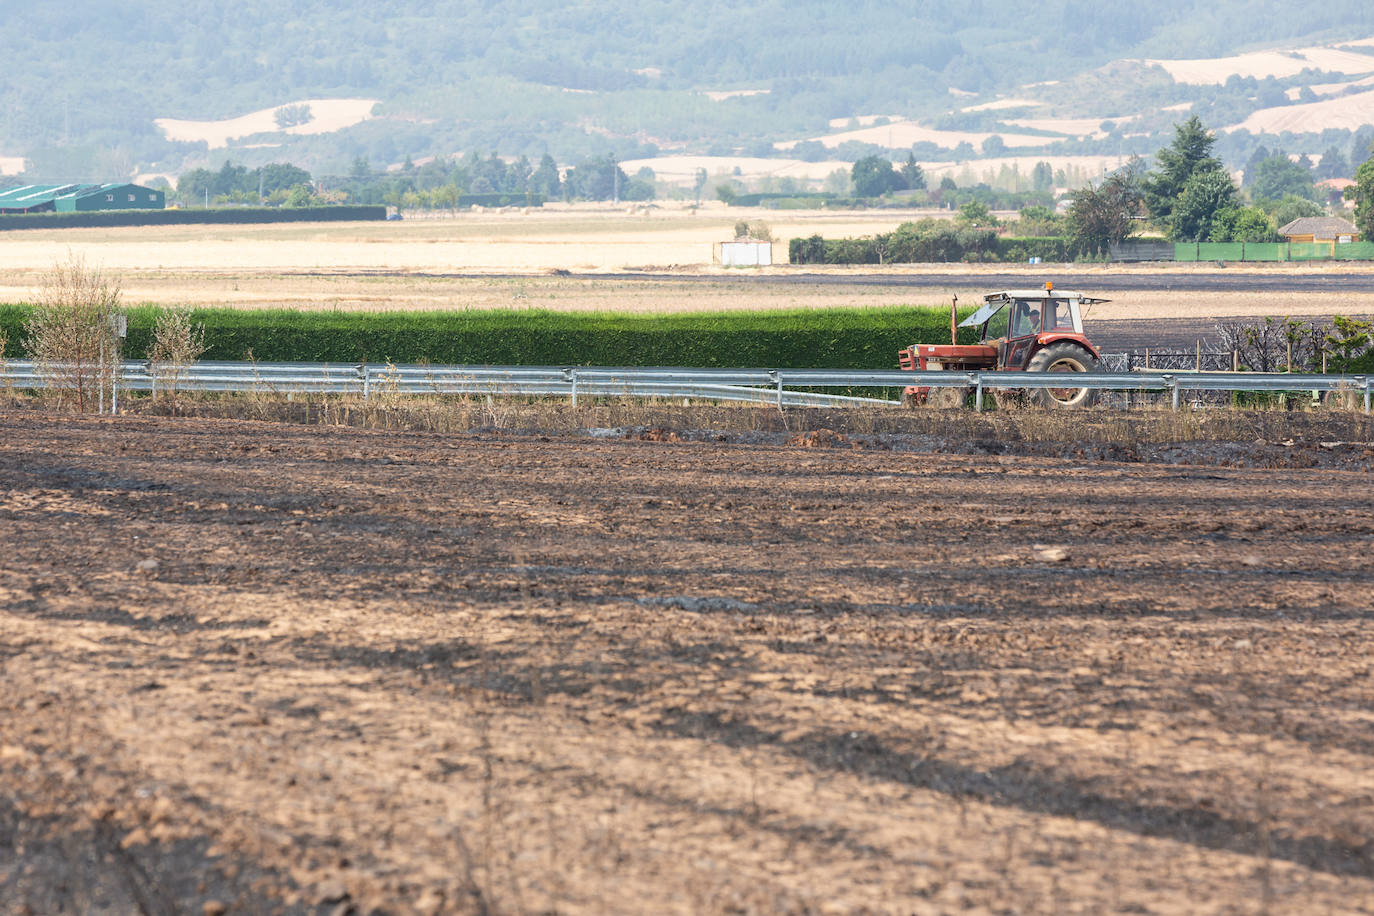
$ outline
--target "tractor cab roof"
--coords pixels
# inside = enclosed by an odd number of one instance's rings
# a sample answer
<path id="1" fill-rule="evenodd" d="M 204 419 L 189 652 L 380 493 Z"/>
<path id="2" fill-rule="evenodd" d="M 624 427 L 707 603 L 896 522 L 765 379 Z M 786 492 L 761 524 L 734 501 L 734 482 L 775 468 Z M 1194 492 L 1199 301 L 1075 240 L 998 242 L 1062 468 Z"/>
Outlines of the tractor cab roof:
<path id="1" fill-rule="evenodd" d="M 1020 299 L 1073 299 L 1088 302 L 1100 302 L 1109 300 L 1093 299 L 1077 292 L 1054 289 L 1033 288 L 1018 290 L 1007 290 L 986 294 L 984 298 L 986 302 Z"/>
<path id="2" fill-rule="evenodd" d="M 985 304 L 960 323 L 959 327 L 981 326 L 1000 309 L 1015 300 L 1071 300 L 1081 304 L 1095 304 L 1111 301 L 1106 299 L 1089 297 L 1077 292 L 1041 288 L 1037 289 L 1007 290 L 984 295 Z"/>

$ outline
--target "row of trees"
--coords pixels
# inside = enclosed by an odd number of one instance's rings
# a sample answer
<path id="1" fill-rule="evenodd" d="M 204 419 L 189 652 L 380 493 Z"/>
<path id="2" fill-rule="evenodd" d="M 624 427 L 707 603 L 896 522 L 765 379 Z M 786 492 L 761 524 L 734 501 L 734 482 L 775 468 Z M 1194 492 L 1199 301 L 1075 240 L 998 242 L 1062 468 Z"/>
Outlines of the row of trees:
<path id="1" fill-rule="evenodd" d="M 887 157 L 872 155 L 857 160 L 850 171 L 855 193 L 860 197 L 868 198 L 881 196 L 895 191 L 924 189 L 927 185 L 925 173 L 912 154 L 908 153 L 907 161 L 898 170 Z"/>
<path id="2" fill-rule="evenodd" d="M 474 153 L 457 160 L 441 158 L 419 168 L 406 164 L 398 174 L 374 173 L 364 160 L 356 161 L 346 186 L 352 198 L 364 203 L 386 203 L 397 206 L 423 205 L 426 198 L 439 201 L 440 207 L 464 194 L 535 194 L 547 199 L 640 201 L 654 199 L 656 178 L 650 169 L 642 169 L 633 177 L 628 176 L 613 156 L 590 159 L 561 171 L 552 156 L 546 153 L 535 167 L 524 157 L 508 163 L 493 153 L 484 158 Z"/>
<path id="3" fill-rule="evenodd" d="M 308 171 L 287 163 L 274 163 L 250 170 L 244 166 L 228 161 L 217 171 L 201 168 L 190 170 L 179 177 L 176 190 L 182 201 L 191 204 L 199 202 L 212 203 L 268 203 L 274 205 L 309 206 L 319 202 L 313 190 L 312 176 Z"/>
<path id="4" fill-rule="evenodd" d="M 510 163 L 493 153 L 485 157 L 472 153 L 457 159 L 439 157 L 419 167 L 408 161 L 398 172 L 376 172 L 364 157 L 356 158 L 347 176 L 323 179 L 329 190 L 319 191 L 310 173 L 290 164 L 273 164 L 252 170 L 228 161 L 218 170 L 194 169 L 181 175 L 176 190 L 185 203 L 266 203 L 272 205 L 305 206 L 334 201 L 367 204 L 388 204 L 400 207 L 449 208 L 464 194 L 534 194 L 550 199 L 615 200 L 637 201 L 653 199 L 655 175 L 648 169 L 642 169 L 633 177 L 628 176 L 613 157 L 596 158 L 561 171 L 551 155 L 545 154 L 535 167 L 524 156 Z"/>
<path id="5" fill-rule="evenodd" d="M 1186 241 L 1236 241 L 1259 242 L 1278 240 L 1277 228 L 1298 217 L 1323 215 L 1309 165 L 1290 160 L 1283 152 L 1263 150 L 1246 170 L 1244 188 L 1238 186 L 1219 158 L 1211 154 L 1216 138 L 1196 116 L 1177 126 L 1174 142 L 1157 153 L 1155 169 L 1148 172 L 1137 158 L 1096 186 L 1091 184 L 1075 193 L 1068 214 L 1069 231 L 1083 250 L 1098 251 L 1133 234 L 1148 219 L 1171 239 Z M 1346 193 L 1356 201 L 1356 221 L 1364 235 L 1374 238 L 1374 167 L 1369 160 L 1357 171 L 1356 186 Z"/>

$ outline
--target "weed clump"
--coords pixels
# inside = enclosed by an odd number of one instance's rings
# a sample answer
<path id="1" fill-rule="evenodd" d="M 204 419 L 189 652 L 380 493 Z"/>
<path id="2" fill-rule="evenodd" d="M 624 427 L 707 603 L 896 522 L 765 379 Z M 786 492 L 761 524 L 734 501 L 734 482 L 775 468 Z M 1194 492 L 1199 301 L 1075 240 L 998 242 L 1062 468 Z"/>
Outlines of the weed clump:
<path id="1" fill-rule="evenodd" d="M 183 373 L 200 358 L 206 349 L 204 324 L 193 323 L 191 309 L 185 306 L 161 309 L 153 326 L 153 340 L 148 352 L 149 360 L 155 364 L 156 379 L 161 385 L 161 390 L 174 405 L 176 401 L 178 383 Z"/>
<path id="2" fill-rule="evenodd" d="M 47 394 L 60 403 L 73 403 L 80 413 L 97 403 L 98 394 L 117 372 L 120 344 L 116 323 L 120 299 L 120 286 L 106 280 L 98 269 L 88 267 L 82 257 L 74 255 L 45 274 L 37 300 L 25 324 L 27 352 L 48 385 Z"/>

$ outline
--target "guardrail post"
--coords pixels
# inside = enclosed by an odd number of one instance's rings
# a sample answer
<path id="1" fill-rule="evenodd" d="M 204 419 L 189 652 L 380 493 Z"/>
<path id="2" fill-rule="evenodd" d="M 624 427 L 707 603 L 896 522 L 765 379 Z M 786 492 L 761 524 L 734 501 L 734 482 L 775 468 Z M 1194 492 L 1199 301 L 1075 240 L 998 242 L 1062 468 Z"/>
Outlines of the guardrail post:
<path id="1" fill-rule="evenodd" d="M 1371 410 L 1371 396 L 1370 379 L 1362 376 L 1361 381 L 1364 391 L 1364 405 L 1363 403 L 1364 413 L 1369 414 Z"/>
<path id="2" fill-rule="evenodd" d="M 770 379 L 776 383 L 776 406 L 780 411 L 783 407 L 783 381 L 777 369 L 769 370 Z"/>
<path id="3" fill-rule="evenodd" d="M 575 367 L 563 367 L 562 371 L 565 381 L 569 382 L 571 387 L 571 406 L 576 407 L 578 402 L 577 381 L 577 371 Z"/>
<path id="4" fill-rule="evenodd" d="M 370 392 L 370 367 L 364 363 L 357 367 L 362 383 L 362 396 L 365 401 L 369 400 Z"/>
<path id="5" fill-rule="evenodd" d="M 981 373 L 975 373 L 975 411 L 980 413 L 982 409 L 983 393 L 983 378 Z"/>
<path id="6" fill-rule="evenodd" d="M 1178 410 L 1180 406 L 1180 389 L 1179 380 L 1176 376 L 1168 375 L 1165 377 L 1171 389 L 1171 406 L 1174 411 Z"/>

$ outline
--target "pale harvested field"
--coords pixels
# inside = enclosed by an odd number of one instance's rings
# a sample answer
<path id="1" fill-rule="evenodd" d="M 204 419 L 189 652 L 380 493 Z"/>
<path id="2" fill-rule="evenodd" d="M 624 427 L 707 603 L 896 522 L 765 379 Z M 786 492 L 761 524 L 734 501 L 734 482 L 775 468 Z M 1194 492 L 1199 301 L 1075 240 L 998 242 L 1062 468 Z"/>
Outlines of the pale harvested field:
<path id="1" fill-rule="evenodd" d="M 785 256 L 787 239 L 798 235 L 855 236 L 891 230 L 904 221 L 939 213 L 935 211 L 885 211 L 881 214 L 808 212 L 797 216 L 708 205 L 696 213 L 670 205 L 635 214 L 626 210 L 547 209 L 525 213 L 464 213 L 455 217 L 344 224 L 283 224 L 259 226 L 181 226 L 41 231 L 6 234 L 0 247 L 0 271 L 42 268 L 72 251 L 112 271 L 225 270 L 263 271 L 384 269 L 454 272 L 531 271 L 566 269 L 581 271 L 617 271 L 642 267 L 709 266 L 715 243 L 733 238 L 736 221 L 764 219 L 779 242 L 779 256 Z"/>
<path id="2" fill-rule="evenodd" d="M 813 162 L 791 159 L 732 156 L 699 156 L 681 155 L 629 160 L 620 163 L 627 174 L 633 175 L 641 168 L 651 168 L 659 181 L 672 181 L 691 187 L 699 169 L 705 169 L 712 179 L 703 194 L 707 198 L 714 197 L 713 187 L 725 176 L 740 175 L 748 181 L 766 177 L 821 181 L 838 169 L 850 174 L 852 163 L 836 160 Z"/>
<path id="3" fill-rule="evenodd" d="M 1337 47 L 1310 47 L 1296 50 L 1276 49 L 1252 52 L 1223 58 L 1166 60 L 1162 59 L 1146 59 L 1145 63 L 1161 66 L 1177 82 L 1201 85 L 1223 83 L 1232 75 L 1261 79 L 1271 76 L 1282 78 L 1296 75 L 1308 68 L 1337 73 L 1364 74 L 1374 70 L 1374 58 L 1360 53 L 1341 50 Z"/>
<path id="4" fill-rule="evenodd" d="M 75 253 L 122 284 L 125 302 L 256 308 L 438 309 L 513 308 L 652 312 L 727 309 L 815 308 L 945 303 L 953 292 L 966 302 L 988 288 L 976 280 L 977 271 L 1024 275 L 1026 285 L 1039 285 L 1047 273 L 1071 276 L 1075 287 L 1092 294 L 1106 277 L 1132 273 L 1223 273 L 1211 265 L 937 265 L 805 269 L 806 273 L 861 279 L 874 275 L 949 274 L 949 282 L 927 286 L 794 282 L 799 269 L 785 266 L 759 271 L 727 271 L 711 266 L 713 244 L 731 236 L 736 219 L 764 219 L 773 228 L 776 260 L 785 260 L 787 239 L 819 233 L 828 237 L 869 235 L 930 212 L 849 213 L 745 211 L 704 208 L 696 214 L 664 207 L 639 216 L 620 211 L 550 210 L 545 212 L 465 214 L 456 218 L 380 223 L 155 227 L 7 233 L 0 248 L 0 302 L 30 301 L 46 269 Z M 1374 268 L 1342 264 L 1341 272 L 1369 271 L 1371 292 L 1275 294 L 1244 289 L 1245 277 L 1289 273 L 1319 274 L 1330 268 L 1316 264 L 1225 269 L 1240 289 L 1223 292 L 1141 292 L 1106 294 L 1115 301 L 1092 308 L 1090 320 L 1210 317 L 1236 315 L 1374 314 Z M 667 275 L 649 280 L 610 275 L 639 269 Z M 741 282 L 702 283 L 702 274 Z"/>
<path id="5" fill-rule="evenodd" d="M 1118 123 L 1123 123 L 1135 120 L 1138 116 L 1133 115 L 1120 118 L 1083 117 L 1079 118 L 1030 118 L 1010 119 L 1005 123 L 1032 129 L 1052 131 L 1072 136 L 1100 138 L 1106 136 L 1106 132 L 1101 130 L 1101 124 L 1108 120 Z"/>
<path id="6" fill-rule="evenodd" d="M 953 149 L 964 141 L 977 146 L 992 136 L 994 132 L 944 130 L 923 126 L 915 122 L 903 121 L 851 130 L 840 133 L 807 138 L 819 142 L 831 149 L 847 141 L 875 143 L 891 149 L 898 149 L 920 142 L 932 142 L 944 148 Z M 1008 147 L 1033 147 L 1049 145 L 1060 138 L 997 132 Z M 798 141 L 784 141 L 773 144 L 779 149 L 791 149 Z"/>
<path id="7" fill-rule="evenodd" d="M 379 102 L 374 99 L 306 99 L 264 109 L 234 118 L 204 121 L 161 118 L 154 121 L 168 139 L 189 142 L 205 141 L 211 149 L 227 146 L 231 139 L 262 133 L 282 133 L 298 135 L 310 135 L 333 132 L 355 125 L 371 117 L 371 111 Z M 309 105 L 313 117 L 307 123 L 284 129 L 279 128 L 275 119 L 276 110 L 290 104 Z"/>
<path id="8" fill-rule="evenodd" d="M 1229 126 L 1226 131 L 1245 129 L 1254 133 L 1315 132 L 1330 128 L 1354 130 L 1374 122 L 1374 90 L 1310 103 L 1263 109 L 1255 112 L 1239 124 Z"/>

